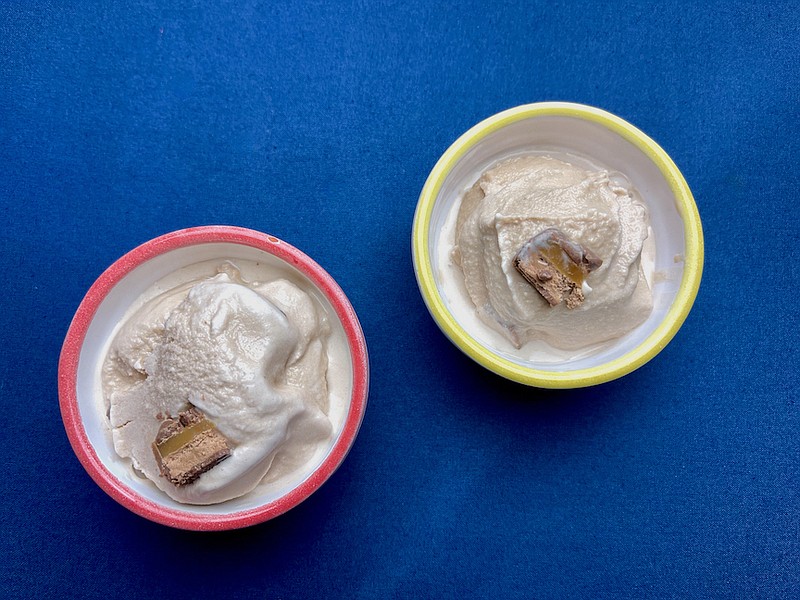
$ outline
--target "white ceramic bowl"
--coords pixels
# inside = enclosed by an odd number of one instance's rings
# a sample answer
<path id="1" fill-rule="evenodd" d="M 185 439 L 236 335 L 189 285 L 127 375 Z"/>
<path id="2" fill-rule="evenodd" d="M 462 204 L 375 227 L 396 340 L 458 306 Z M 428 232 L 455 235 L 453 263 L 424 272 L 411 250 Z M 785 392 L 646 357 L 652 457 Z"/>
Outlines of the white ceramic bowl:
<path id="1" fill-rule="evenodd" d="M 644 133 L 618 117 L 596 108 L 571 103 L 547 102 L 516 107 L 488 118 L 465 133 L 447 150 L 432 170 L 421 193 L 414 220 L 412 239 L 414 268 L 422 295 L 431 314 L 444 333 L 463 351 L 481 365 L 507 378 L 533 386 L 556 388 L 581 387 L 605 382 L 630 372 L 654 357 L 673 337 L 687 316 L 698 291 L 703 266 L 703 241 L 701 223 L 692 195 L 681 173 L 666 153 Z M 461 195 L 490 167 L 506 158 L 533 152 L 577 155 L 609 169 L 624 173 L 639 191 L 649 210 L 655 245 L 655 272 L 661 274 L 653 283 L 654 309 L 645 323 L 598 353 L 536 362 L 520 358 L 491 345 L 470 319 L 464 317 L 446 297 L 442 284 L 442 268 L 438 251 L 448 213 L 460 202 Z"/>
<path id="2" fill-rule="evenodd" d="M 274 517 L 297 505 L 321 486 L 341 464 L 354 441 L 362 420 L 367 401 L 369 370 L 365 340 L 354 310 L 339 286 L 318 264 L 297 249 L 275 237 L 238 227 L 208 226 L 178 231 L 149 241 L 122 257 L 104 272 L 89 290 L 78 309 L 66 336 L 59 363 L 59 394 L 62 417 L 73 449 L 90 476 L 114 499 L 137 514 L 157 522 L 179 528 L 199 530 L 230 529 L 252 525 Z M 121 459 L 114 450 L 100 388 L 100 367 L 116 327 L 132 303 L 155 282 L 183 267 L 216 259 L 232 259 L 261 261 L 305 283 L 331 317 L 333 343 L 340 343 L 346 357 L 343 397 L 346 405 L 330 409 L 335 435 L 317 462 L 311 462 L 306 470 L 279 481 L 279 486 L 262 486 L 240 498 L 209 506 L 197 506 L 178 503 L 135 473 L 129 461 Z"/>

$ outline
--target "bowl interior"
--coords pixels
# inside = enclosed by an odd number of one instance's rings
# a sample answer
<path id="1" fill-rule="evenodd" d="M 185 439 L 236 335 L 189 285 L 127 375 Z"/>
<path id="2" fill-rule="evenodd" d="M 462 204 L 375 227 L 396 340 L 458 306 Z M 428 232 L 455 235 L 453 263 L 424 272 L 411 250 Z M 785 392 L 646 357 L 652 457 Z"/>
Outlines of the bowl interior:
<path id="1" fill-rule="evenodd" d="M 348 415 L 353 387 L 353 360 L 344 328 L 329 300 L 311 280 L 299 270 L 276 256 L 257 248 L 235 243 L 204 243 L 174 249 L 150 259 L 136 267 L 114 285 L 99 305 L 87 331 L 81 350 L 77 370 L 77 402 L 82 424 L 92 448 L 101 462 L 119 482 L 146 500 L 168 509 L 198 515 L 225 515 L 254 509 L 275 501 L 299 486 L 315 471 L 330 453 L 343 432 Z M 194 276 L 199 262 L 210 277 L 215 274 L 215 266 L 226 259 L 255 261 L 273 268 L 282 276 L 299 284 L 316 299 L 328 314 L 332 332 L 331 343 L 341 351 L 330 354 L 346 357 L 345 364 L 330 364 L 329 368 L 348 375 L 330 380 L 330 418 L 335 433 L 327 446 L 319 448 L 303 472 L 294 473 L 269 484 L 262 483 L 256 489 L 242 497 L 215 505 L 197 506 L 178 503 L 170 498 L 149 481 L 136 473 L 129 460 L 120 458 L 115 451 L 106 418 L 106 409 L 101 390 L 101 367 L 108 348 L 124 316 L 134 303 L 142 303 L 147 300 L 146 293 L 159 279 L 191 266 Z"/>
<path id="2" fill-rule="evenodd" d="M 642 149 L 618 133 L 594 121 L 573 116 L 544 114 L 518 119 L 492 131 L 484 136 L 482 131 L 466 142 L 469 148 L 453 164 L 445 175 L 432 208 L 428 230 L 427 257 L 430 261 L 436 289 L 445 307 L 463 330 L 491 353 L 522 367 L 548 372 L 561 372 L 593 368 L 624 356 L 648 338 L 665 318 L 680 289 L 685 267 L 685 249 L 684 222 L 667 176 Z M 585 159 L 598 166 L 625 174 L 639 191 L 649 210 L 654 242 L 654 277 L 651 283 L 654 297 L 654 309 L 645 323 L 615 342 L 587 355 L 566 356 L 557 352 L 546 359 L 527 360 L 514 355 L 509 344 L 508 349 L 495 347 L 482 334 L 480 322 L 454 299 L 448 299 L 442 285 L 442 260 L 439 246 L 448 216 L 465 190 L 472 186 L 484 171 L 501 160 L 527 153 L 568 154 Z"/>

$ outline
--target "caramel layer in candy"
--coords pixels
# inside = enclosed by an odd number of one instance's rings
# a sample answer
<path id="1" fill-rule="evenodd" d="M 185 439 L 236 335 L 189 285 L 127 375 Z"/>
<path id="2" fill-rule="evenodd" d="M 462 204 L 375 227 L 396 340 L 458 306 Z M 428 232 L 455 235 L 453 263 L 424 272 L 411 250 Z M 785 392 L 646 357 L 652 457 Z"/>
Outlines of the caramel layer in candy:
<path id="1" fill-rule="evenodd" d="M 543 297 L 553 307 L 564 301 L 569 309 L 579 306 L 584 300 L 582 285 L 587 275 L 602 265 L 602 260 L 589 250 L 566 237 L 559 229 L 549 228 L 527 241 L 520 249 L 512 261 L 518 271 Z"/>
<path id="2" fill-rule="evenodd" d="M 231 455 L 231 448 L 227 439 L 218 431 L 213 423 L 196 407 L 191 407 L 187 410 L 180 412 L 176 418 L 168 418 L 162 422 L 153 445 L 154 452 L 162 474 L 172 483 L 177 486 L 187 485 Z"/>

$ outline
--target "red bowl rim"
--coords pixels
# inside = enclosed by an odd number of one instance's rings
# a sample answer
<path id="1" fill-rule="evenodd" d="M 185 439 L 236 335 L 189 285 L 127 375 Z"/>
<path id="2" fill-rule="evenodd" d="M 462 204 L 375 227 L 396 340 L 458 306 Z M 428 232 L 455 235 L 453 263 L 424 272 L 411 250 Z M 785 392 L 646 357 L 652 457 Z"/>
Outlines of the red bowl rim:
<path id="1" fill-rule="evenodd" d="M 369 370 L 366 342 L 355 311 L 343 291 L 327 272 L 303 252 L 276 237 L 245 228 L 230 226 L 201 226 L 172 232 L 148 241 L 129 252 L 112 264 L 92 285 L 79 306 L 67 332 L 60 356 L 58 370 L 58 389 L 61 414 L 71 446 L 85 469 L 95 482 L 115 500 L 133 512 L 152 521 L 177 528 L 195 530 L 224 530 L 246 527 L 272 519 L 302 502 L 320 487 L 337 469 L 351 448 L 362 421 L 368 396 Z M 98 308 L 111 290 L 123 277 L 145 262 L 167 252 L 189 246 L 209 243 L 231 243 L 257 248 L 287 262 L 309 278 L 324 294 L 340 319 L 346 334 L 353 364 L 353 386 L 349 411 L 342 431 L 330 453 L 310 476 L 287 494 L 269 503 L 252 509 L 225 514 L 197 514 L 165 507 L 141 496 L 113 475 L 99 458 L 90 442 L 81 419 L 77 399 L 77 375 L 81 349 L 88 329 Z"/>

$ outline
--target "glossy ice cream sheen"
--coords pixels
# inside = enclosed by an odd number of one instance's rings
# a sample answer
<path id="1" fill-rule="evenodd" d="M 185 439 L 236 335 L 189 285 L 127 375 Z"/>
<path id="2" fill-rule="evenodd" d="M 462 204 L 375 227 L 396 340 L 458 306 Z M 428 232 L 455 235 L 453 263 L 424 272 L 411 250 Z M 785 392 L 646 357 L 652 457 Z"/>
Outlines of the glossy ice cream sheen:
<path id="1" fill-rule="evenodd" d="M 323 454 L 341 417 L 343 383 L 339 371 L 343 363 L 342 346 L 331 339 L 331 327 L 324 309 L 299 281 L 291 281 L 266 266 L 236 260 L 237 264 L 217 261 L 217 275 L 208 276 L 209 264 L 203 264 L 157 283 L 149 293 L 129 311 L 111 341 L 102 370 L 101 380 L 110 430 L 116 452 L 173 499 L 183 503 L 212 504 L 235 498 L 303 468 Z M 174 416 L 189 405 L 198 407 L 234 447 L 231 456 L 186 486 L 174 486 L 161 475 L 151 446 L 164 415 Z M 238 266 L 247 267 L 247 272 L 258 279 L 244 279 Z"/>

